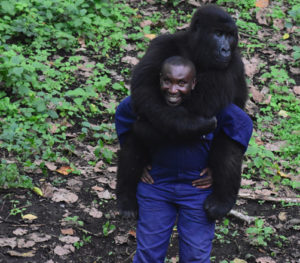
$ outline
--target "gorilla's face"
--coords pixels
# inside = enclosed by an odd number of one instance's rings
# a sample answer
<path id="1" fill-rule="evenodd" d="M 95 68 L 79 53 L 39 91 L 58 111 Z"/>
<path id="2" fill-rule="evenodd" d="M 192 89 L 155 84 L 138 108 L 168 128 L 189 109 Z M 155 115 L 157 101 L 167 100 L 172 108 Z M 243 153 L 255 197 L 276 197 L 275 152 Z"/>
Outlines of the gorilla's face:
<path id="1" fill-rule="evenodd" d="M 194 73 L 191 67 L 183 65 L 174 65 L 166 64 L 163 68 L 161 73 L 160 82 L 161 90 L 165 100 L 168 105 L 174 107 L 180 105 L 190 94 L 195 85 L 195 78 Z"/>

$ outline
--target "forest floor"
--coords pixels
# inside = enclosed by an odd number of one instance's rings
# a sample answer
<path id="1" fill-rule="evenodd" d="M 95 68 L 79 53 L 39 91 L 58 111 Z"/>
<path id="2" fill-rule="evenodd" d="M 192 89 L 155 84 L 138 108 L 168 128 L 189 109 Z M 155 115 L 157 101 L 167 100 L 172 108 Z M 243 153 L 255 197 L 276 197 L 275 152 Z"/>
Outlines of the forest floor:
<path id="1" fill-rule="evenodd" d="M 0 189 L 0 263 L 82 263 L 94 263 L 98 262 L 111 263 L 119 263 L 132 262 L 136 246 L 136 220 L 124 220 L 118 215 L 115 196 L 116 180 L 116 157 L 108 164 L 95 157 L 95 144 L 89 144 L 89 135 L 82 140 L 82 131 L 76 125 L 67 129 L 67 138 L 74 148 L 68 160 L 75 165 L 76 171 L 62 162 L 45 161 L 41 169 L 25 170 L 39 187 L 36 192 L 26 189 Z M 243 216 L 238 216 L 234 212 L 222 221 L 217 221 L 215 238 L 213 242 L 212 262 L 233 263 L 295 263 L 300 261 L 300 227 L 299 192 L 292 187 L 260 175 L 260 169 L 266 168 L 263 164 L 250 168 L 249 163 L 255 159 L 250 156 L 245 161 L 244 176 L 252 173 L 252 177 L 243 176 L 242 188 L 234 210 Z M 281 37 L 286 32 L 280 19 L 276 23 L 280 29 L 274 33 L 266 17 L 261 14 L 252 20 L 262 27 L 256 37 L 260 39 L 270 39 L 280 47 L 287 46 L 283 55 L 281 51 L 266 46 L 246 54 L 245 61 L 247 78 L 251 80 L 251 91 L 252 95 L 247 107 L 247 112 L 255 122 L 261 104 L 268 108 L 271 98 L 270 91 L 267 87 L 272 84 L 273 75 L 265 77 L 263 86 L 260 77 L 264 66 L 269 69 L 279 61 L 282 65 L 292 60 L 292 47 L 296 45 L 296 38 L 289 37 L 287 45 Z M 255 123 L 256 135 L 255 140 L 258 145 L 264 145 L 271 152 L 279 152 L 283 142 L 272 142 L 272 134 L 261 132 Z M 299 100 L 300 70 L 292 65 L 286 68 L 289 77 L 296 82 L 288 87 L 290 92 Z M 111 65 L 109 69 L 120 74 L 120 66 L 132 67 L 136 62 L 135 44 L 128 47 L 126 59 L 120 65 Z M 178 262 L 178 233 L 174 227 L 166 262 L 173 263 Z M 141 15 L 150 16 L 159 12 L 168 17 L 170 8 L 148 4 L 140 11 Z M 291 175 L 287 171 L 275 170 L 274 174 L 288 178 L 292 181 L 299 181 L 299 173 Z M 115 154 L 118 149 L 117 140 L 107 147 Z M 0 158 L 12 160 L 12 155 L 6 151 L 0 153 Z M 177 8 L 193 10 L 197 4 L 189 4 L 187 9 L 183 2 Z M 249 40 L 247 34 L 241 34 L 241 43 L 247 44 Z M 107 120 L 90 118 L 89 122 L 94 125 Z M 90 73 L 91 68 L 82 68 L 82 75 Z M 107 96 L 102 98 L 108 105 L 112 101 Z M 93 56 L 86 54 L 86 59 L 93 62 Z M 112 100 L 117 104 L 121 98 L 117 97 Z M 268 125 L 277 125 L 277 118 L 275 120 Z M 292 35 L 295 29 L 291 28 L 288 34 Z M 283 111 L 279 118 L 285 118 Z M 130 1 L 134 7 L 136 1 Z M 37 166 L 42 161 L 36 161 Z M 37 193 L 42 190 L 42 196 Z M 47 169 L 47 176 L 43 173 Z M 96 160 L 95 165 L 90 164 Z"/>

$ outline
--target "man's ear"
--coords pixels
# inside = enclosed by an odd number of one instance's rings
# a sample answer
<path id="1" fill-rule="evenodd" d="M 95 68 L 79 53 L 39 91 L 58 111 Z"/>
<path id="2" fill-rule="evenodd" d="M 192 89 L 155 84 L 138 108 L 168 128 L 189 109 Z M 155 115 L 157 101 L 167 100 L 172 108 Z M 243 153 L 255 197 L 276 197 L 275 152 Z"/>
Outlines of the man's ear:
<path id="1" fill-rule="evenodd" d="M 196 78 L 194 78 L 192 84 L 192 90 L 194 90 L 196 83 Z"/>

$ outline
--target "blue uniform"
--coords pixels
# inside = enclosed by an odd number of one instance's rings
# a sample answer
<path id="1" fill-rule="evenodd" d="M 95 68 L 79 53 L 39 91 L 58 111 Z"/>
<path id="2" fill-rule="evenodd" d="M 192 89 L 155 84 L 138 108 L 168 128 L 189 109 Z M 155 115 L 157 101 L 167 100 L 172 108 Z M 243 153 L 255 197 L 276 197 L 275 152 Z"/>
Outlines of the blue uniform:
<path id="1" fill-rule="evenodd" d="M 252 121 L 245 112 L 232 103 L 217 115 L 218 125 L 214 132 L 200 137 L 192 142 L 179 143 L 173 142 L 162 145 L 151 154 L 151 167 L 150 174 L 154 180 L 154 184 L 138 183 L 137 196 L 139 208 L 139 216 L 137 228 L 137 249 L 134 262 L 139 263 L 158 263 L 164 261 L 173 227 L 177 218 L 177 227 L 179 235 L 180 262 L 187 263 L 195 262 L 200 263 L 210 263 L 210 255 L 214 233 L 214 222 L 207 219 L 203 206 L 206 197 L 212 192 L 212 188 L 200 189 L 192 186 L 192 181 L 199 179 L 199 174 L 207 165 L 209 149 L 214 135 L 222 129 L 229 137 L 243 145 L 246 151 L 252 132 Z M 116 128 L 119 140 L 122 144 L 136 117 L 132 110 L 130 97 L 126 97 L 119 105 L 116 112 Z"/>

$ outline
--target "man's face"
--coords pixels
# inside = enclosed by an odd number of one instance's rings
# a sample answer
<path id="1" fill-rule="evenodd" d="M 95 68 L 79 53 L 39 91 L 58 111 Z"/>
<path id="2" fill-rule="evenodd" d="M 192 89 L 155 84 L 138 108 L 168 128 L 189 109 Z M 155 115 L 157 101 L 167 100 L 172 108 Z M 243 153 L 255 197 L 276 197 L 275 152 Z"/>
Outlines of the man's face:
<path id="1" fill-rule="evenodd" d="M 173 65 L 167 64 L 163 67 L 160 79 L 160 84 L 161 90 L 167 104 L 170 106 L 174 107 L 179 105 L 183 102 L 185 98 L 189 96 L 191 92 L 195 85 L 195 78 L 192 70 L 189 66 L 179 65 Z"/>

